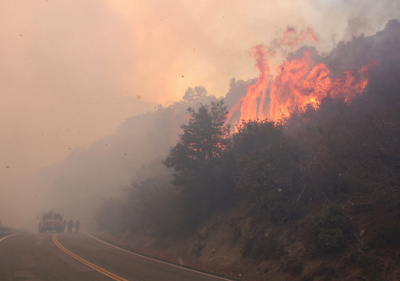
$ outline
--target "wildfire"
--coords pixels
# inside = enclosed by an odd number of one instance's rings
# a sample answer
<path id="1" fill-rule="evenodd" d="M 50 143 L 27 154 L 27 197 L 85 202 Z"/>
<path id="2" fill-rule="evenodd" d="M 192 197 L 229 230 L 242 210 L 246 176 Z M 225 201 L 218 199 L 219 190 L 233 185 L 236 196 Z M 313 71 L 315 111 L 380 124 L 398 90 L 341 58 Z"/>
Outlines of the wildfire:
<path id="1" fill-rule="evenodd" d="M 347 71 L 339 77 L 331 78 L 329 69 L 324 63 L 316 63 L 311 57 L 311 53 L 307 51 L 302 57 L 283 63 L 281 73 L 274 79 L 270 88 L 270 95 L 271 103 L 268 118 L 276 121 L 285 117 L 289 117 L 293 110 L 302 110 L 308 105 L 318 108 L 322 99 L 329 96 L 333 98 L 341 98 L 348 102 L 359 94 L 361 94 L 368 83 L 368 72 L 375 63 L 373 60 L 356 71 Z"/>
<path id="2" fill-rule="evenodd" d="M 249 86 L 247 94 L 241 101 L 241 119 L 246 120 L 253 120 L 258 118 L 263 116 L 259 116 L 259 112 L 264 112 L 264 102 L 259 103 L 259 99 L 265 100 L 270 78 L 270 69 L 269 64 L 267 59 L 268 53 L 266 49 L 262 45 L 258 45 L 253 47 L 249 54 L 256 58 L 256 67 L 260 72 L 257 83 Z M 230 119 L 230 116 L 227 117 Z"/>
<path id="3" fill-rule="evenodd" d="M 256 59 L 255 67 L 260 73 L 256 83 L 247 87 L 247 94 L 239 100 L 237 104 L 232 108 L 227 120 L 232 123 L 232 115 L 240 115 L 239 121 L 233 125 L 238 125 L 242 120 L 271 119 L 269 120 L 277 121 L 290 116 L 293 111 L 302 111 L 309 105 L 318 108 L 321 102 L 325 97 L 340 98 L 347 102 L 351 101 L 354 97 L 362 93 L 368 83 L 369 75 L 369 71 L 376 62 L 372 61 L 355 71 L 350 70 L 337 77 L 330 77 L 330 72 L 328 67 L 322 63 L 318 63 L 313 60 L 311 51 L 305 51 L 302 57 L 286 61 L 280 65 L 270 65 L 269 58 L 275 55 L 274 49 L 268 49 L 262 45 L 257 45 L 251 49 L 250 55 Z M 317 42 L 317 37 L 310 28 L 298 33 L 292 28 L 288 28 L 284 34 L 282 39 L 273 41 L 275 47 L 284 45 L 290 47 L 296 46 L 301 42 L 308 39 L 312 42 Z"/>

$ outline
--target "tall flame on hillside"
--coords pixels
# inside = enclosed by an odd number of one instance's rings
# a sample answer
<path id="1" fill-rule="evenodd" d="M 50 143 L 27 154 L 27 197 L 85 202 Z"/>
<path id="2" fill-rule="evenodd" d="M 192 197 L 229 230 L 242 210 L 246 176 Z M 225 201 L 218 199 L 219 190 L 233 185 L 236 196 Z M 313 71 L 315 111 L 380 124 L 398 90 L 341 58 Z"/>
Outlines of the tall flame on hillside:
<path id="1" fill-rule="evenodd" d="M 228 117 L 229 122 L 234 123 L 232 120 L 233 114 L 238 121 L 233 125 L 239 125 L 242 120 L 268 119 L 278 121 L 290 116 L 293 111 L 302 111 L 309 105 L 318 108 L 322 100 L 327 97 L 340 98 L 347 102 L 363 92 L 368 83 L 369 71 L 376 62 L 372 61 L 356 70 L 349 70 L 336 77 L 331 77 L 329 68 L 325 64 L 316 62 L 312 57 L 312 51 L 303 51 L 303 56 L 277 65 L 271 65 L 270 58 L 275 57 L 277 47 L 281 50 L 285 47 L 292 48 L 306 40 L 315 43 L 318 39 L 312 29 L 307 29 L 298 33 L 293 28 L 289 28 L 284 32 L 283 39 L 275 40 L 269 49 L 262 45 L 257 45 L 250 50 L 250 55 L 256 59 L 255 67 L 260 73 L 256 83 L 248 86 L 246 95 L 241 98 L 232 108 Z"/>

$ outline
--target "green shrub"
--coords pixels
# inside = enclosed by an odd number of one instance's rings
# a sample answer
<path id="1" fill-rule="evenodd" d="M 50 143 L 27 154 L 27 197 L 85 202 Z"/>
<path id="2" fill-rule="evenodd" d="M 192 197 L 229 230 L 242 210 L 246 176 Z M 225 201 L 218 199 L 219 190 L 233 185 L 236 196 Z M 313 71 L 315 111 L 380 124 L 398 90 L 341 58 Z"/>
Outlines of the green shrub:
<path id="1" fill-rule="evenodd" d="M 314 240 L 316 247 L 320 252 L 325 253 L 331 253 L 339 250 L 343 248 L 346 244 L 346 242 L 351 230 L 351 226 L 349 218 L 337 207 L 333 205 L 331 205 L 323 211 L 323 213 L 315 218 L 312 225 L 313 232 L 314 236 Z"/>

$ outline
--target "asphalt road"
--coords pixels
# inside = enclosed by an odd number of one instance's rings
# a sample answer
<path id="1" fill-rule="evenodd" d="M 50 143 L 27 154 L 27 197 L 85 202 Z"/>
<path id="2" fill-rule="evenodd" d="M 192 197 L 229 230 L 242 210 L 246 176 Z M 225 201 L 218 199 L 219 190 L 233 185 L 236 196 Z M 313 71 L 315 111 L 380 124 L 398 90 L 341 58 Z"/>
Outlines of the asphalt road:
<path id="1" fill-rule="evenodd" d="M 151 281 L 221 281 L 226 279 L 198 272 L 144 257 L 118 248 L 85 234 L 66 234 L 44 233 L 42 234 L 20 234 L 11 236 L 4 239 L 0 237 L 0 280 L 49 280 L 53 281 L 58 280 L 66 281 L 71 280 L 77 281 L 81 280 L 90 281 L 114 280 Z"/>

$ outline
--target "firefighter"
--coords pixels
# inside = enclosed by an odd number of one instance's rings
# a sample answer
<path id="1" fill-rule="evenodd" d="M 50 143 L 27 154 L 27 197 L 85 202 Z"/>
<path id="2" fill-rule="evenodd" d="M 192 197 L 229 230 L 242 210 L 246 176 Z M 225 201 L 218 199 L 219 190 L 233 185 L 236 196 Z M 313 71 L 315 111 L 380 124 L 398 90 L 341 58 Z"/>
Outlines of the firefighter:
<path id="1" fill-rule="evenodd" d="M 79 218 L 75 223 L 75 234 L 77 234 L 79 230 L 80 225 Z"/>
<path id="2" fill-rule="evenodd" d="M 67 224 L 67 221 L 65 220 L 63 220 L 62 227 L 62 232 L 64 233 L 65 232 L 65 228 Z"/>
<path id="3" fill-rule="evenodd" d="M 74 223 L 72 219 L 71 218 L 68 222 L 68 233 L 72 233 L 72 228 L 74 227 Z"/>

